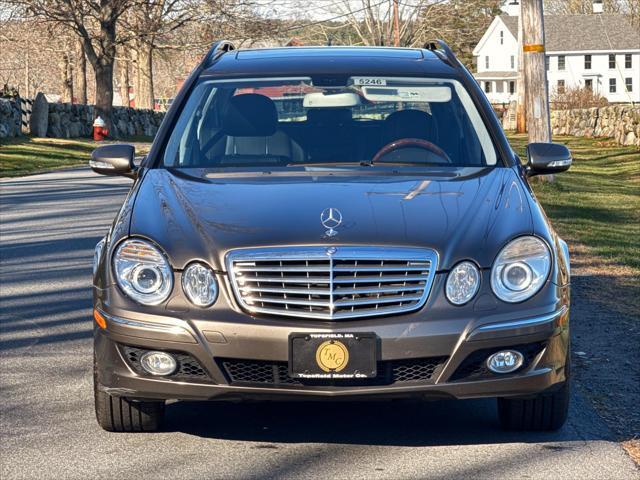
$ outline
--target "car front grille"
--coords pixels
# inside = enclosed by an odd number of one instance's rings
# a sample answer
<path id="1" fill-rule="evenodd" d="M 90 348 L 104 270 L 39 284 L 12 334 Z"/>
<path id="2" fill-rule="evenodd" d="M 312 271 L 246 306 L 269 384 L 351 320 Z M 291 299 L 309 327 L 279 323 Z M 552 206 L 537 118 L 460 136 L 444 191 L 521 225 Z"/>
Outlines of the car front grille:
<path id="1" fill-rule="evenodd" d="M 409 312 L 420 308 L 426 302 L 437 267 L 437 255 L 434 250 L 418 248 L 339 247 L 295 247 L 235 250 L 227 256 L 227 266 L 236 299 L 242 307 L 250 312 L 328 320 L 376 316 Z"/>
<path id="2" fill-rule="evenodd" d="M 230 384 L 242 384 L 270 386 L 285 386 L 296 387 L 320 385 L 325 386 L 363 386 L 386 385 L 407 382 L 430 382 L 442 368 L 448 357 L 429 357 L 413 359 L 380 361 L 377 366 L 377 374 L 376 378 L 348 380 L 300 380 L 288 376 L 288 363 L 284 362 L 220 358 L 216 359 L 226 376 Z"/>

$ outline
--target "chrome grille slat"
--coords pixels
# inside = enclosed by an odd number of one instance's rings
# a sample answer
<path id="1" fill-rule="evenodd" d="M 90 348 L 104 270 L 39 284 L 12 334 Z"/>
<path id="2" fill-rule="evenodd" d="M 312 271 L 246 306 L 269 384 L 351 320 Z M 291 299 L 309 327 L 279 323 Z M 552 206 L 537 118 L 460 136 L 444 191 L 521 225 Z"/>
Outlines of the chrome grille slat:
<path id="1" fill-rule="evenodd" d="M 269 287 L 244 287 L 239 287 L 240 292 L 246 292 L 250 293 L 252 292 L 275 293 L 292 294 L 315 295 L 330 295 L 330 292 L 327 290 L 308 288 L 295 288 L 279 287 L 275 288 Z"/>
<path id="2" fill-rule="evenodd" d="M 283 266 L 245 267 L 239 267 L 235 270 L 240 273 L 251 272 L 278 272 L 276 273 L 285 272 L 300 272 L 304 273 L 309 272 L 330 272 L 328 265 L 327 267 L 309 266 L 304 265 L 302 266 L 293 266 L 287 267 Z"/>
<path id="3" fill-rule="evenodd" d="M 400 296 L 390 296 L 370 298 L 350 300 L 337 300 L 333 303 L 337 306 L 343 306 L 360 305 L 371 304 L 390 303 L 402 301 L 403 302 L 408 301 L 412 301 L 420 300 L 421 296 L 413 296 L 411 297 L 399 295 Z"/>
<path id="4" fill-rule="evenodd" d="M 369 271 L 378 272 L 409 271 L 422 271 L 429 270 L 429 266 L 382 266 L 378 267 L 374 266 L 355 266 L 351 267 L 340 265 L 334 266 L 334 271 L 345 272 L 365 272 Z"/>
<path id="5" fill-rule="evenodd" d="M 328 277 L 262 277 L 247 277 L 243 276 L 236 279 L 240 282 L 264 282 L 287 283 L 319 283 L 330 284 L 330 278 Z"/>
<path id="6" fill-rule="evenodd" d="M 432 285 L 437 266 L 437 254 L 434 250 L 420 248 L 351 246 L 337 247 L 330 255 L 326 246 L 311 247 L 292 247 L 244 249 L 230 252 L 227 257 L 227 266 L 234 293 L 241 307 L 250 312 L 315 319 L 334 320 L 404 313 L 421 308 L 425 303 Z"/>
<path id="7" fill-rule="evenodd" d="M 371 276 L 358 276 L 346 277 L 338 276 L 334 277 L 333 282 L 336 283 L 369 283 L 392 282 L 397 282 L 401 283 L 407 281 L 424 281 L 428 279 L 428 275 L 424 275 L 408 277 L 402 276 L 384 276 L 380 275 L 375 277 Z"/>

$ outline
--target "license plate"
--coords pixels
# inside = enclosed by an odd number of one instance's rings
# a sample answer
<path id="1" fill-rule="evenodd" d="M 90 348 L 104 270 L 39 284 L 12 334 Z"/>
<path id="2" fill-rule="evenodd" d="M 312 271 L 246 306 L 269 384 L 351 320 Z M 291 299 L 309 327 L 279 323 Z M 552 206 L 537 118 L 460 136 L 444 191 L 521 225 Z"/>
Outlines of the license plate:
<path id="1" fill-rule="evenodd" d="M 289 338 L 289 375 L 294 378 L 314 380 L 331 379 L 352 379 L 377 377 L 376 358 L 377 338 L 374 333 L 290 333 Z"/>

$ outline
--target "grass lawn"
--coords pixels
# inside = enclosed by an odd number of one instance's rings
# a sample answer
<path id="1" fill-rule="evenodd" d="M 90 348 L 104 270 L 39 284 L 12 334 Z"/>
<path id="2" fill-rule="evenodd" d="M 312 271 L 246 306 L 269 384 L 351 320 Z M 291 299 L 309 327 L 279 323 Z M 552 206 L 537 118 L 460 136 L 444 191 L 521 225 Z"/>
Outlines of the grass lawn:
<path id="1" fill-rule="evenodd" d="M 554 183 L 532 181 L 535 192 L 556 229 L 567 241 L 584 245 L 594 254 L 598 255 L 613 266 L 624 266 L 632 271 L 633 276 L 640 276 L 640 149 L 620 146 L 610 140 L 558 136 L 553 141 L 565 144 L 573 153 L 574 163 L 569 171 L 558 175 Z M 510 135 L 511 143 L 523 160 L 526 143 L 526 135 Z"/>
<path id="2" fill-rule="evenodd" d="M 20 137 L 12 139 L 3 139 L 0 143 L 0 177 L 14 177 L 58 168 L 71 166 L 86 165 L 89 160 L 91 152 L 99 144 L 89 139 L 63 139 Z M 148 150 L 148 145 L 144 143 L 136 143 L 137 154 L 145 154 Z M 135 138 L 131 141 L 138 142 L 151 140 Z"/>

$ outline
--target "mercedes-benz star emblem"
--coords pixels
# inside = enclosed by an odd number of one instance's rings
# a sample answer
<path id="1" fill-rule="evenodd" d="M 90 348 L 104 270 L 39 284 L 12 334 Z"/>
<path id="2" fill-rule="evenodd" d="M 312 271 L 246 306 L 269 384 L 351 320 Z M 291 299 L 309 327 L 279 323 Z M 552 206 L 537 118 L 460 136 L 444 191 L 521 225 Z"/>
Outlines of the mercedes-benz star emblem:
<path id="1" fill-rule="evenodd" d="M 335 230 L 342 222 L 342 214 L 338 209 L 330 207 L 322 211 L 320 218 L 323 226 L 328 229 L 325 233 L 329 237 L 333 237 L 339 233 Z"/>

